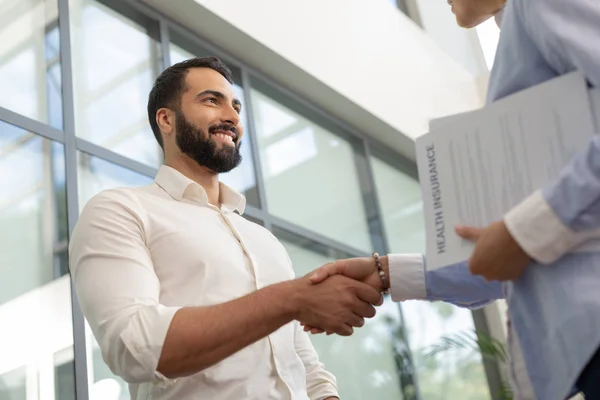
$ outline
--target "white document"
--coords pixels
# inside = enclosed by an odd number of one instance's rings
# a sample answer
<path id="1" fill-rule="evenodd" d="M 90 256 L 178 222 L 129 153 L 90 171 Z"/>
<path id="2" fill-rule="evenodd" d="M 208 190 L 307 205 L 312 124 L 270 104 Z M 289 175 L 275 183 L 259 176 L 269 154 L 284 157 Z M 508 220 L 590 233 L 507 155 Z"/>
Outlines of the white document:
<path id="1" fill-rule="evenodd" d="M 600 111 L 600 103 L 594 105 L 582 74 L 573 73 L 544 83 L 495 102 L 480 110 L 432 121 L 429 133 L 416 140 L 417 161 L 424 207 L 427 238 L 426 249 L 427 269 L 431 270 L 466 260 L 471 256 L 474 245 L 455 234 L 454 227 L 460 225 L 483 227 L 502 218 L 506 212 L 537 189 L 543 187 L 557 177 L 560 171 L 577 152 L 584 149 L 593 135 L 595 124 L 592 108 Z M 600 101 L 600 93 L 593 95 Z"/>

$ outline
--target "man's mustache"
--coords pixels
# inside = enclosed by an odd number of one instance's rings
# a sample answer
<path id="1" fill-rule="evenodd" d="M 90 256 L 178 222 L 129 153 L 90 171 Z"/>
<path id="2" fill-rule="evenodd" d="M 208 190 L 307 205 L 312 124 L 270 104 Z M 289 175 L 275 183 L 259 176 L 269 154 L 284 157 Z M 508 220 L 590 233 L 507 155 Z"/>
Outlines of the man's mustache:
<path id="1" fill-rule="evenodd" d="M 209 128 L 209 133 L 212 134 L 216 131 L 228 131 L 232 132 L 235 136 L 234 135 L 234 140 L 237 141 L 239 135 L 236 127 L 230 124 L 221 124 L 217 125 L 214 125 L 210 127 Z"/>

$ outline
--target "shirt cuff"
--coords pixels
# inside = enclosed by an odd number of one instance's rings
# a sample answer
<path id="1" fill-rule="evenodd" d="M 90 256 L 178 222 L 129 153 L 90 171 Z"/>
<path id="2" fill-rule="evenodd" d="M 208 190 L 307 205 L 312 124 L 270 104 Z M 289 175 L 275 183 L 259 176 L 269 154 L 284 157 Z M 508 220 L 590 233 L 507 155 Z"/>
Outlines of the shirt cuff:
<path id="1" fill-rule="evenodd" d="M 543 196 L 542 191 L 538 190 L 508 212 L 504 217 L 504 222 L 509 232 L 522 249 L 533 259 L 545 265 L 553 262 L 585 240 L 585 235 L 577 234 L 562 223 Z"/>
<path id="2" fill-rule="evenodd" d="M 318 384 L 307 388 L 307 394 L 310 400 L 322 400 L 327 399 L 331 397 L 339 398 L 338 390 L 335 381 L 335 377 L 328 372 L 323 370 L 323 373 L 318 376 L 311 376 L 313 383 L 317 378 L 322 381 Z"/>
<path id="3" fill-rule="evenodd" d="M 390 254 L 388 257 L 390 280 L 390 288 L 392 300 L 396 302 L 413 299 L 426 299 L 426 295 L 425 266 L 424 259 L 422 254 Z"/>
<path id="4" fill-rule="evenodd" d="M 335 376 L 329 372 L 323 369 L 322 370 L 310 374 L 310 377 L 307 376 L 307 391 L 308 397 L 312 400 L 322 400 L 331 397 L 339 398 L 337 384 Z M 316 380 L 318 383 L 314 384 Z"/>
<path id="5" fill-rule="evenodd" d="M 332 397 L 338 399 L 339 399 L 339 395 L 336 387 L 330 384 L 326 384 L 328 385 L 324 385 L 318 389 L 318 394 L 310 396 L 308 397 L 312 400 L 323 400 L 328 399 Z"/>

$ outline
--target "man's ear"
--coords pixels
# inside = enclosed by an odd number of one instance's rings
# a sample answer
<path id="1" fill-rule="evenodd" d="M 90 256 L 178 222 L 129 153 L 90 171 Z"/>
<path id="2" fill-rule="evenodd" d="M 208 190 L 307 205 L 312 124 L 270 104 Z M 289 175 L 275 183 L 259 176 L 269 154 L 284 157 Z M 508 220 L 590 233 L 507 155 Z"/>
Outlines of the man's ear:
<path id="1" fill-rule="evenodd" d="M 166 136 L 171 136 L 174 134 L 175 130 L 176 117 L 174 112 L 167 108 L 160 108 L 156 114 L 156 121 L 162 133 Z"/>

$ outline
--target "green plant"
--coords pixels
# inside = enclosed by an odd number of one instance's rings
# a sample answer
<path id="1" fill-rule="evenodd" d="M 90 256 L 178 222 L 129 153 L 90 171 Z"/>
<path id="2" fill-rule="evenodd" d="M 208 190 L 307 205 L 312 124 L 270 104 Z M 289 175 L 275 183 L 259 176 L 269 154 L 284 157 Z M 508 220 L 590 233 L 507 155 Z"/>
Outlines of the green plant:
<path id="1" fill-rule="evenodd" d="M 429 347 L 427 355 L 433 357 L 444 352 L 460 350 L 469 350 L 474 353 L 480 353 L 483 359 L 491 360 L 503 364 L 507 362 L 507 354 L 504 343 L 492 337 L 485 333 L 474 331 L 465 331 L 441 337 L 439 342 Z M 513 396 L 509 385 L 504 381 L 500 391 L 497 395 L 499 400 L 513 400 Z"/>

